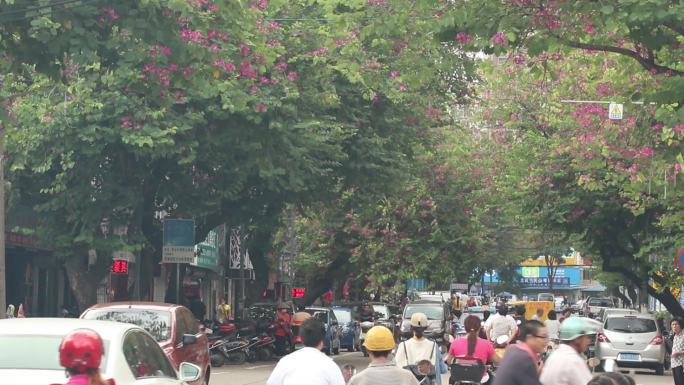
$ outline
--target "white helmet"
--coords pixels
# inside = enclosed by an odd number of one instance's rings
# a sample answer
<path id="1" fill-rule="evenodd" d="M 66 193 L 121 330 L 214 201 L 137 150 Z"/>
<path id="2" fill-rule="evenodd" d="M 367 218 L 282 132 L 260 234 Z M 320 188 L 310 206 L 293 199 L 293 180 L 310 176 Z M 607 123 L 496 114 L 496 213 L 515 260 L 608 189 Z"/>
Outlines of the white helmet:
<path id="1" fill-rule="evenodd" d="M 416 312 L 418 313 L 414 313 L 411 317 L 410 324 L 413 327 L 422 327 L 424 328 L 428 326 L 428 321 L 427 317 L 424 313 Z"/>

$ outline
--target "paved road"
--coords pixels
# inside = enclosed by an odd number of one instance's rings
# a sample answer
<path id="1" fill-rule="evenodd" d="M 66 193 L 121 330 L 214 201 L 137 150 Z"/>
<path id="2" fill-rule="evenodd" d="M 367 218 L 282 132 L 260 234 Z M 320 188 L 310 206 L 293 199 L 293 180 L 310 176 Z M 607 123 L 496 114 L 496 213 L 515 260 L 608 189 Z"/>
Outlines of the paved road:
<path id="1" fill-rule="evenodd" d="M 257 362 L 238 366 L 225 366 L 220 368 L 216 368 L 212 376 L 210 385 L 261 385 L 265 384 L 268 377 L 275 366 L 275 362 Z M 635 379 L 637 384 L 648 385 L 670 385 L 674 383 L 672 377 L 668 373 L 664 376 L 657 376 L 647 371 L 634 373 L 634 371 L 629 372 Z M 368 363 L 368 359 L 363 357 L 361 353 L 351 353 L 343 352 L 337 356 L 333 356 L 333 359 L 341 366 L 345 364 L 351 364 L 355 366 L 360 370 L 366 367 Z M 448 384 L 446 375 L 442 384 Z"/>

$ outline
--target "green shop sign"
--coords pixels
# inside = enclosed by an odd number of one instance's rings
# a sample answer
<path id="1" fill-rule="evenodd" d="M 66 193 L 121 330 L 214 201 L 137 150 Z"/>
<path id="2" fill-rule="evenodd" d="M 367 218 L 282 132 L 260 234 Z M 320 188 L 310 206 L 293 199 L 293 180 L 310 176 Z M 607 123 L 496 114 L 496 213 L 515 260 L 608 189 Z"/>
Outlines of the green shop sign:
<path id="1" fill-rule="evenodd" d="M 220 228 L 218 227 L 208 232 L 206 239 L 202 242 L 196 245 L 196 256 L 195 261 L 192 265 L 203 268 L 212 270 L 216 272 L 220 272 L 219 265 L 219 238 Z"/>

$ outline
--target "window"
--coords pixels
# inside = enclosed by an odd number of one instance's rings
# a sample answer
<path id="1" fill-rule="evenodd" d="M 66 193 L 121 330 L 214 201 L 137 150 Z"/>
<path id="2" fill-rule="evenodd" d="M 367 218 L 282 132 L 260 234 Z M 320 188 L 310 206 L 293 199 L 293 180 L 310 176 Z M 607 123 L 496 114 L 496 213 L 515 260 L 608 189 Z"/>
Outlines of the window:
<path id="1" fill-rule="evenodd" d="M 588 302 L 587 306 L 608 307 L 614 307 L 615 305 L 612 299 L 608 298 L 590 298 Z"/>
<path id="2" fill-rule="evenodd" d="M 171 337 L 171 313 L 168 311 L 156 311 L 141 309 L 108 309 L 104 308 L 91 310 L 85 313 L 82 318 L 94 320 L 103 320 L 134 324 L 146 330 L 154 337 L 156 341 L 161 342 L 168 341 Z"/>
<path id="3" fill-rule="evenodd" d="M 131 331 L 125 336 L 122 349 L 127 363 L 136 379 L 154 377 L 176 378 L 176 373 L 156 341 L 155 341 L 146 334 L 139 331 Z"/>
<path id="4" fill-rule="evenodd" d="M 656 332 L 657 329 L 655 321 L 651 319 L 613 317 L 615 318 L 608 318 L 605 323 L 605 329 L 607 330 L 624 333 L 649 333 Z"/>
<path id="5" fill-rule="evenodd" d="M 335 308 L 334 311 L 336 317 L 340 322 L 341 323 L 347 323 L 352 322 L 352 315 L 350 309 L 346 308 Z"/>
<path id="6" fill-rule="evenodd" d="M 0 335 L 0 369 L 48 370 L 63 370 L 60 364 L 58 351 L 63 336 L 33 335 Z M 102 360 L 100 367 L 101 370 L 106 370 L 107 356 L 109 341 L 104 340 L 105 355 Z"/>
<path id="7" fill-rule="evenodd" d="M 383 319 L 389 319 L 389 311 L 386 305 L 373 305 L 373 311 L 381 314 L 380 318 Z"/>
<path id="8" fill-rule="evenodd" d="M 439 303 L 435 306 L 415 305 L 407 305 L 404 312 L 404 319 L 410 319 L 413 314 L 421 312 L 425 314 L 428 319 L 437 320 L 441 320 L 445 319 L 444 309 Z"/>

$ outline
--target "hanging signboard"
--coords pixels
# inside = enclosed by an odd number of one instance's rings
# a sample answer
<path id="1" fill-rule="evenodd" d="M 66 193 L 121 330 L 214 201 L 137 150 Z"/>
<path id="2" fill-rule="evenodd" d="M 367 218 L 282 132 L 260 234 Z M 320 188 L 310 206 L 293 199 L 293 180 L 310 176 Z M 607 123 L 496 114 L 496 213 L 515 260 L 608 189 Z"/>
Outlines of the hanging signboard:
<path id="1" fill-rule="evenodd" d="M 194 220 L 180 219 L 165 219 L 163 227 L 163 238 L 162 263 L 193 263 L 195 260 L 195 225 Z"/>

